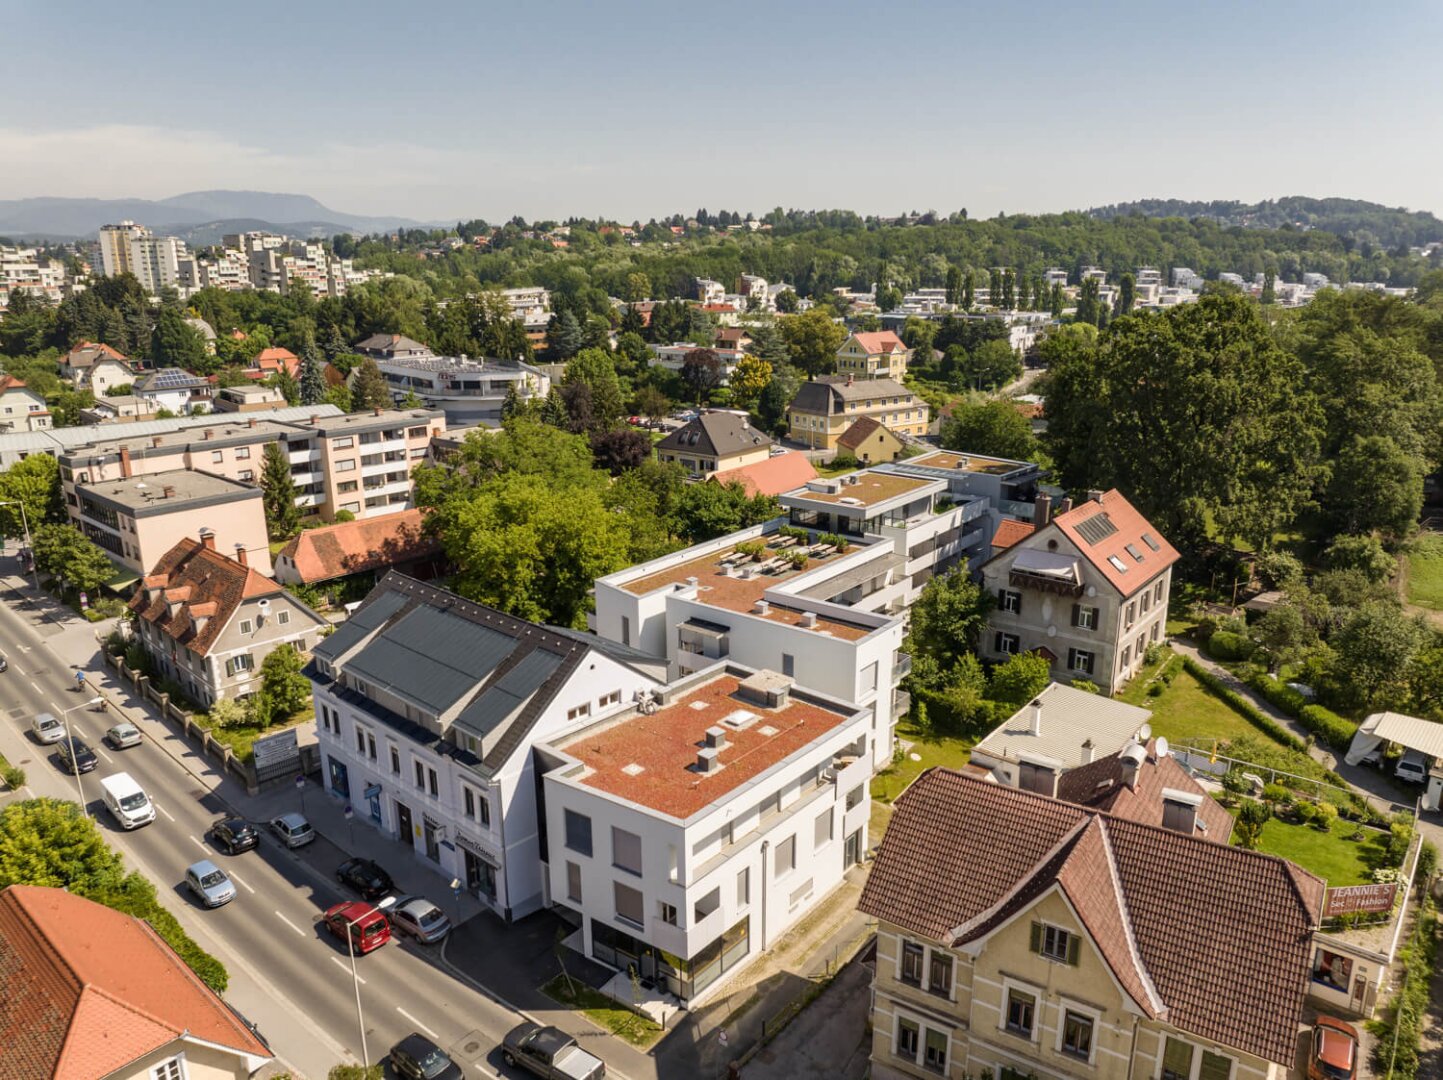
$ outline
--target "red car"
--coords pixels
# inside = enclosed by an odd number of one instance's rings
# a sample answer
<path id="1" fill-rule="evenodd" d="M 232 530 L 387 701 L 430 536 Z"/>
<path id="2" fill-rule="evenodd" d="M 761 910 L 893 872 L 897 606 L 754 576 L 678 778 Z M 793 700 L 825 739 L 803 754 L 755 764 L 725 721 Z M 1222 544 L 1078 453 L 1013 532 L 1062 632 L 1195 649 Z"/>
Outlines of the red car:
<path id="1" fill-rule="evenodd" d="M 1360 1041 L 1358 1031 L 1353 1025 L 1326 1015 L 1319 1015 L 1313 1029 L 1307 1072 L 1308 1080 L 1355 1080 L 1357 1073 Z"/>
<path id="2" fill-rule="evenodd" d="M 328 930 L 356 954 L 364 955 L 383 945 L 391 939 L 390 925 L 384 914 L 372 904 L 358 901 L 350 901 L 334 905 L 325 912 L 323 920 Z"/>

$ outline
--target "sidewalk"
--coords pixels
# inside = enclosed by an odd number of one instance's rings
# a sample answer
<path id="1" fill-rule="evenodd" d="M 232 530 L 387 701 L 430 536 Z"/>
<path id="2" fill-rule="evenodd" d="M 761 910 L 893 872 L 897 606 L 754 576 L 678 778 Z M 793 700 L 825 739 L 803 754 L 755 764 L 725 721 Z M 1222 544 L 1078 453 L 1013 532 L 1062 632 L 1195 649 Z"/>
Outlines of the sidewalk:
<path id="1" fill-rule="evenodd" d="M 835 980 L 776 1039 L 761 1050 L 742 1070 L 743 1080 L 859 1080 L 866 1075 L 871 1050 L 868 1029 L 871 1002 L 870 989 L 875 967 L 875 938 L 865 951 L 841 971 Z"/>

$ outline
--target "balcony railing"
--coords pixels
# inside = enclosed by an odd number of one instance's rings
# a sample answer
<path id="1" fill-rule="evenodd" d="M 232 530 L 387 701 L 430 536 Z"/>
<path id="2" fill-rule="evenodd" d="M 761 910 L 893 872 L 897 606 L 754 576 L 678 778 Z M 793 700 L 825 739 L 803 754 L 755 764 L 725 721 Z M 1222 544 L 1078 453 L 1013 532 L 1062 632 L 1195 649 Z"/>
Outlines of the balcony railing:
<path id="1" fill-rule="evenodd" d="M 911 654 L 903 653 L 897 653 L 894 665 L 893 675 L 895 679 L 899 680 L 903 678 L 912 671 L 913 661 Z"/>

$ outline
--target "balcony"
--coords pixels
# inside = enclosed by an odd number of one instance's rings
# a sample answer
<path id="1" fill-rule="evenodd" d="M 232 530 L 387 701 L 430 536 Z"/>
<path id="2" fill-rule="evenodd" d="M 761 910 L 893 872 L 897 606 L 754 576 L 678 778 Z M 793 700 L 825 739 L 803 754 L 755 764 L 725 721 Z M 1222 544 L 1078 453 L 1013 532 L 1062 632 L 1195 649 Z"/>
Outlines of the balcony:
<path id="1" fill-rule="evenodd" d="M 1002 499 L 999 502 L 999 509 L 1002 514 L 1009 516 L 1016 517 L 1029 522 L 1033 520 L 1035 511 L 1033 503 Z"/>
<path id="2" fill-rule="evenodd" d="M 893 676 L 894 680 L 899 681 L 912 672 L 913 660 L 911 654 L 898 652 L 894 660 Z"/>
<path id="3" fill-rule="evenodd" d="M 909 714 L 911 703 L 911 694 L 901 689 L 893 689 L 892 716 L 894 721 Z"/>

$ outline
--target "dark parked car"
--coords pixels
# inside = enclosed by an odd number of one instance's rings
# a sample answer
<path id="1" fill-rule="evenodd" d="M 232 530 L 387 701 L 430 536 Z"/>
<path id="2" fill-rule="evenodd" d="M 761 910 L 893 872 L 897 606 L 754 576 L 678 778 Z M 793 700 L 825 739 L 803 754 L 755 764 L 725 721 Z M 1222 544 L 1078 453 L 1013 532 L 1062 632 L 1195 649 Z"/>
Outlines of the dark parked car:
<path id="1" fill-rule="evenodd" d="M 501 1050 L 503 1060 L 509 1067 L 520 1067 L 549 1080 L 598 1080 L 605 1076 L 605 1063 L 580 1048 L 575 1039 L 558 1028 L 541 1026 L 528 1022 L 517 1026 L 505 1036 Z"/>
<path id="2" fill-rule="evenodd" d="M 353 858 L 345 861 L 336 869 L 336 878 L 340 883 L 349 887 L 361 895 L 364 899 L 372 901 L 377 900 L 394 890 L 394 884 L 388 873 L 372 860 L 360 858 Z"/>
<path id="3" fill-rule="evenodd" d="M 464 1080 L 466 1073 L 442 1049 L 429 1039 L 418 1033 L 411 1033 L 390 1050 L 390 1066 L 397 1076 L 413 1080 Z"/>
<path id="4" fill-rule="evenodd" d="M 95 753 L 79 739 L 75 737 L 67 737 L 58 744 L 57 753 L 62 766 L 68 772 L 73 774 L 89 772 L 97 767 L 98 759 Z"/>
<path id="5" fill-rule="evenodd" d="M 214 823 L 207 835 L 215 845 L 229 854 L 234 855 L 257 848 L 260 838 L 260 832 L 251 823 L 243 819 L 231 818 Z"/>

